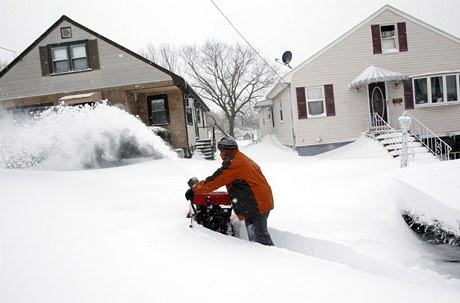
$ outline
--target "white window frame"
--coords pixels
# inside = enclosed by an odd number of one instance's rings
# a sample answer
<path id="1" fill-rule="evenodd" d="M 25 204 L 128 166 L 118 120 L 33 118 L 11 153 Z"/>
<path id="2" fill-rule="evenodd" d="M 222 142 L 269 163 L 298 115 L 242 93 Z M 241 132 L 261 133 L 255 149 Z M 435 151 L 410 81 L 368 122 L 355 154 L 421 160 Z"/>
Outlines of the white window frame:
<path id="1" fill-rule="evenodd" d="M 82 42 L 80 43 L 74 43 L 62 45 L 50 46 L 51 61 L 52 59 L 51 70 L 52 68 L 51 74 L 59 74 L 77 72 L 83 71 L 90 70 L 90 65 L 88 53 L 88 47 L 87 43 Z M 74 52 L 72 50 L 77 47 L 83 47 L 85 52 L 84 56 L 80 55 L 81 56 L 73 56 Z M 78 60 L 86 60 L 86 68 L 81 69 L 77 69 L 75 62 Z M 68 69 L 60 71 L 56 68 L 56 64 L 60 62 L 67 62 Z M 66 56 L 61 58 L 56 58 L 54 50 L 59 51 L 57 50 L 65 51 Z"/>
<path id="2" fill-rule="evenodd" d="M 416 108 L 424 107 L 441 106 L 449 105 L 454 104 L 460 104 L 460 73 L 449 73 L 445 74 L 440 74 L 426 75 L 412 78 L 413 84 L 413 88 L 414 104 Z M 415 81 L 420 79 L 425 79 L 427 82 L 427 98 L 426 102 L 422 103 L 417 103 L 416 98 L 416 90 Z M 442 77 L 443 100 L 438 102 L 433 102 L 432 83 L 432 78 Z M 457 100 L 448 101 L 447 90 L 447 76 L 455 76 L 456 82 Z"/>
<path id="3" fill-rule="evenodd" d="M 381 45 L 382 53 L 387 53 L 398 52 L 399 50 L 399 43 L 398 38 L 397 25 L 395 24 L 383 24 L 385 25 L 380 25 L 380 33 Z M 381 29 L 388 26 L 393 26 L 394 30 L 394 34 L 391 36 L 385 36 L 384 38 L 384 33 L 388 33 L 388 31 L 384 31 Z M 384 47 L 387 43 L 384 42 L 386 41 L 393 41 L 394 47 L 392 48 L 386 48 Z"/>
<path id="4" fill-rule="evenodd" d="M 322 86 L 316 86 L 306 87 L 305 92 L 306 96 L 307 116 L 309 118 L 318 118 L 325 117 L 327 116 L 326 109 L 324 86 L 320 85 Z M 314 102 L 322 102 L 322 103 L 323 112 L 320 114 L 312 115 L 309 106 L 309 103 L 313 103 Z M 322 98 L 313 99 L 309 99 L 309 90 L 313 90 L 314 89 L 320 89 L 322 97 Z"/>

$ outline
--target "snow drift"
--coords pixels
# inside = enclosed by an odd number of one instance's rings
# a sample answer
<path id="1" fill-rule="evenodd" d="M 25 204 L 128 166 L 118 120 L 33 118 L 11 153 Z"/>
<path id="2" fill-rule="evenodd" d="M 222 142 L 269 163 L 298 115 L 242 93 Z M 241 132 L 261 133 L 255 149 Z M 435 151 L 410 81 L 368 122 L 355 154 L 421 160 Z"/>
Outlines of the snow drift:
<path id="1" fill-rule="evenodd" d="M 271 212 L 268 223 L 276 247 L 268 247 L 246 241 L 243 237 L 230 237 L 208 230 L 197 224 L 189 229 L 188 204 L 184 197 L 188 178 L 195 176 L 202 180 L 220 166 L 220 160 L 168 158 L 171 153 L 164 144 L 150 143 L 151 135 L 133 119 L 115 109 L 104 106 L 97 119 L 84 120 L 95 129 L 106 130 L 107 124 L 121 132 L 128 127 L 141 146 L 148 146 L 160 159 L 104 169 L 65 170 L 67 158 L 53 156 L 33 166 L 41 168 L 46 164 L 56 168 L 53 172 L 40 169 L 0 169 L 0 303 L 114 302 L 302 302 L 405 303 L 409 301 L 420 303 L 458 303 L 460 296 L 460 262 L 459 248 L 447 249 L 446 245 L 431 245 L 420 240 L 404 221 L 402 214 L 409 211 L 442 221 L 458 230 L 460 183 L 460 160 L 420 165 L 413 163 L 404 169 L 374 141 L 366 137 L 332 152 L 313 157 L 300 157 L 270 137 L 260 143 L 241 146 L 241 150 L 257 162 L 272 186 L 276 208 Z M 87 139 L 86 143 L 76 144 L 66 142 L 70 129 L 76 132 L 74 141 L 83 135 L 92 135 L 90 130 L 78 132 L 78 128 L 86 127 L 70 119 L 50 118 L 61 130 L 47 130 L 64 144 L 81 148 L 101 141 Z M 26 142 L 9 142 L 34 150 L 42 142 L 45 150 L 61 150 L 53 144 L 53 136 L 31 132 L 35 135 L 20 137 Z M 73 167 L 82 167 L 83 160 L 64 147 L 65 155 L 78 158 Z M 35 136 L 44 140 L 29 141 Z"/>

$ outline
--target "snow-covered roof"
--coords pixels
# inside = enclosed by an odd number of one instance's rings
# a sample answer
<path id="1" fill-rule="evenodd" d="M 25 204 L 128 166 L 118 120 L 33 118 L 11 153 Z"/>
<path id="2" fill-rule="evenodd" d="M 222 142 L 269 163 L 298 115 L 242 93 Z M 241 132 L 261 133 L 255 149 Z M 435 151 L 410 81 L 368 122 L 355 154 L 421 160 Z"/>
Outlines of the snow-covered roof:
<path id="1" fill-rule="evenodd" d="M 256 110 L 257 108 L 272 107 L 273 105 L 273 100 L 271 99 L 267 99 L 263 100 L 257 103 L 254 107 Z"/>
<path id="2" fill-rule="evenodd" d="M 368 67 L 358 76 L 350 82 L 349 87 L 352 88 L 356 88 L 371 83 L 391 81 L 398 81 L 405 80 L 409 78 L 407 75 L 394 71 L 389 70 L 382 67 L 372 65 Z"/>

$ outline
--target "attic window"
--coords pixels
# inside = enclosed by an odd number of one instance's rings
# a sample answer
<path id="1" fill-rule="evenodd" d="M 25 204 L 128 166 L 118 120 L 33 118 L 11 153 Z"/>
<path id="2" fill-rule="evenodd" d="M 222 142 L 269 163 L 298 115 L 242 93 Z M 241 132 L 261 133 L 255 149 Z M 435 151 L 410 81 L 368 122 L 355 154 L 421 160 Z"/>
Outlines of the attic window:
<path id="1" fill-rule="evenodd" d="M 52 63 L 52 70 L 55 74 L 68 72 L 85 70 L 89 69 L 87 46 L 85 42 L 80 44 L 61 45 L 50 48 Z"/>
<path id="2" fill-rule="evenodd" d="M 374 54 L 390 53 L 399 52 L 408 52 L 408 46 L 406 26 L 406 22 L 400 22 L 395 24 L 389 24 L 381 25 L 377 24 L 371 25 L 371 29 L 373 50 Z"/>
<path id="3" fill-rule="evenodd" d="M 67 39 L 72 37 L 72 32 L 71 27 L 63 27 L 59 30 L 61 31 L 61 38 L 63 39 Z"/>
<path id="4" fill-rule="evenodd" d="M 382 50 L 383 52 L 388 51 L 397 50 L 396 38 L 396 34 L 395 25 L 386 25 L 380 27 L 381 35 L 382 46 Z"/>

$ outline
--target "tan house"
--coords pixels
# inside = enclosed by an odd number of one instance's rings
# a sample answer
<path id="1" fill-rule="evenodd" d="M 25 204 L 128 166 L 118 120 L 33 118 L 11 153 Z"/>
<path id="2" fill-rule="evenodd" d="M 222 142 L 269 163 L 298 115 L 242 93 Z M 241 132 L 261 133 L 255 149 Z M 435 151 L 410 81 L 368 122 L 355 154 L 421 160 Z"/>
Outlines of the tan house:
<path id="1" fill-rule="evenodd" d="M 273 87 L 262 104 L 258 104 L 261 133 L 275 135 L 282 144 L 293 147 L 302 155 L 312 155 L 324 152 L 356 140 L 361 135 L 375 128 L 377 118 L 380 124 L 399 130 L 398 119 L 405 111 L 413 120 L 412 125 L 423 125 L 432 132 L 421 135 L 426 138 L 433 135 L 440 137 L 453 148 L 451 152 L 460 150 L 460 39 L 438 29 L 393 7 L 386 5 L 372 15 L 286 74 L 283 80 Z"/>
<path id="2" fill-rule="evenodd" d="M 203 101 L 183 78 L 114 42 L 65 16 L 63 16 L 10 64 L 0 71 L 0 111 L 17 112 L 39 111 L 54 105 L 63 104 L 71 105 L 90 103 L 106 100 L 111 104 L 120 106 L 132 114 L 138 116 L 147 126 L 160 126 L 170 131 L 170 142 L 173 148 L 182 149 L 186 157 L 190 156 L 198 139 L 207 139 L 209 134 L 206 116 L 209 109 Z"/>

